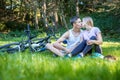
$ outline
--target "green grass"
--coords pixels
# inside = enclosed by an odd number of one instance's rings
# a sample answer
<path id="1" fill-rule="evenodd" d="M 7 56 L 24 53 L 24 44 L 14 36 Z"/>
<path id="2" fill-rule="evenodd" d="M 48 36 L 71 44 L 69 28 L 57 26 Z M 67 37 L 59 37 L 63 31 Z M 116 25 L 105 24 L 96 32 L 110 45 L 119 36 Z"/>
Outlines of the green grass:
<path id="1" fill-rule="evenodd" d="M 5 54 L 1 53 L 0 58 L 0 80 L 119 80 L 120 72 L 120 42 L 112 42 L 108 41 L 110 42 L 104 42 L 102 46 L 103 50 L 103 54 L 105 55 L 109 54 L 113 55 L 117 57 L 117 61 L 108 61 L 97 58 L 85 57 L 81 59 L 77 59 L 75 60 L 71 58 L 66 59 L 68 58 L 53 57 L 51 52 L 50 51 L 46 51 L 38 53 L 32 53 L 27 50 L 26 52 L 13 54 Z M 1 44 L 7 43 L 3 41 L 0 41 Z"/>

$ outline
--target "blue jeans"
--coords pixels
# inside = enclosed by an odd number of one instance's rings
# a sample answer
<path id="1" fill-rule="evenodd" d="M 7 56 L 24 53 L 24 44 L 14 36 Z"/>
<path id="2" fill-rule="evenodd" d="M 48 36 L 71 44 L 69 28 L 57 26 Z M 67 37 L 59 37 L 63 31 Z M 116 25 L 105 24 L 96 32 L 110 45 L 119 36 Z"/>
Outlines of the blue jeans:
<path id="1" fill-rule="evenodd" d="M 84 40 L 74 49 L 73 50 L 71 53 L 73 57 L 74 56 L 80 53 L 80 52 L 84 53 L 82 54 L 85 55 L 89 52 L 95 47 L 95 50 L 94 48 L 95 52 L 102 53 L 102 50 L 100 46 L 95 44 L 91 45 L 87 45 L 86 41 L 87 43 L 87 40 Z M 96 38 L 97 37 L 93 36 L 89 39 L 92 40 L 96 40 Z"/>

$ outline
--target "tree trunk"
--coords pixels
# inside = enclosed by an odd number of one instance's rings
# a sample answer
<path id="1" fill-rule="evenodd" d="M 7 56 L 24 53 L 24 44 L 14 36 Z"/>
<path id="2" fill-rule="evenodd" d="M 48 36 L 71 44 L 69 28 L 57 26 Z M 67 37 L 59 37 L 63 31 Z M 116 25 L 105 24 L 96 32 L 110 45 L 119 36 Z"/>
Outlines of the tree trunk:
<path id="1" fill-rule="evenodd" d="M 46 15 L 46 0 L 43 0 L 43 4 L 42 11 L 42 15 L 44 22 L 45 27 L 48 27 L 48 21 Z"/>
<path id="2" fill-rule="evenodd" d="M 20 0 L 20 3 L 19 12 L 18 16 L 21 16 L 22 14 L 22 8 L 23 0 Z"/>
<path id="3" fill-rule="evenodd" d="M 55 17 L 56 27 L 58 26 L 58 15 L 56 10 L 54 14 Z"/>
<path id="4" fill-rule="evenodd" d="M 63 9 L 61 13 L 63 14 L 61 14 L 64 25 L 67 30 L 68 30 L 68 27 L 66 22 L 65 17 L 63 13 Z"/>
<path id="5" fill-rule="evenodd" d="M 79 16 L 79 0 L 76 0 L 76 15 Z"/>
<path id="6" fill-rule="evenodd" d="M 37 10 L 37 8 L 35 8 L 34 12 L 35 24 L 35 29 L 39 29 L 38 22 Z"/>

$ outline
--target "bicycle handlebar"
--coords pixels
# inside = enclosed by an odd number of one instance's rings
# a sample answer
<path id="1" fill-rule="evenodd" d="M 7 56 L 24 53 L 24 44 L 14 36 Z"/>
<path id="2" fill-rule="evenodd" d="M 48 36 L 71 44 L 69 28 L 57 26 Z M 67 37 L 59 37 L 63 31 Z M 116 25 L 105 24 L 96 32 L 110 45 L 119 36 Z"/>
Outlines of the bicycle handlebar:
<path id="1" fill-rule="evenodd" d="M 26 33 L 26 34 L 28 38 L 26 41 L 17 42 L 9 44 L 8 44 L 1 46 L 0 47 L 1 50 L 0 51 L 2 51 L 2 49 L 5 51 L 9 52 L 10 50 L 10 52 L 15 50 L 16 51 L 20 51 L 18 52 L 23 51 L 27 48 L 30 48 L 31 51 L 35 50 L 33 51 L 39 51 L 43 50 L 43 47 L 45 50 L 45 45 L 49 42 L 51 41 L 49 40 L 51 36 L 54 36 L 56 40 L 57 39 L 54 32 L 52 28 L 51 28 L 48 30 L 52 32 L 52 34 L 48 34 L 47 32 L 47 37 L 41 39 L 41 38 L 36 42 L 35 43 L 32 39 L 36 37 L 35 35 L 33 36 L 31 36 L 30 29 L 30 27 L 28 23 L 27 25 L 27 29 L 23 31 Z M 17 45 L 13 47 L 12 45 Z M 3 49 L 4 48 L 6 49 Z"/>

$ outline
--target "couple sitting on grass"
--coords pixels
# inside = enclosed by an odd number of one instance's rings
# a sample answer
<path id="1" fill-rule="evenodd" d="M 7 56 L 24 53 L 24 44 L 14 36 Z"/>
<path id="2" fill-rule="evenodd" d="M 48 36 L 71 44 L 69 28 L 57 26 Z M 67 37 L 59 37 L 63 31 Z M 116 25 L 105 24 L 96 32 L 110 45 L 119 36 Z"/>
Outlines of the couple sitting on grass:
<path id="1" fill-rule="evenodd" d="M 94 27 L 92 18 L 90 17 L 84 17 L 81 22 L 81 19 L 77 16 L 72 17 L 70 20 L 71 25 L 72 23 L 73 28 L 65 32 L 56 42 L 52 44 L 50 43 L 46 44 L 47 49 L 48 49 L 57 55 L 63 57 L 76 57 L 81 58 L 87 55 L 88 54 L 92 54 L 93 48 L 95 52 L 93 53 L 97 53 L 94 55 L 98 56 L 98 54 L 101 58 L 105 58 L 104 57 L 102 54 L 102 50 L 100 46 L 102 43 L 103 42 L 101 32 L 99 28 L 98 27 Z M 60 43 L 64 43 L 62 42 L 66 40 L 67 42 L 67 46 L 65 47 Z M 82 28 L 85 28 L 85 30 L 80 29 Z"/>

